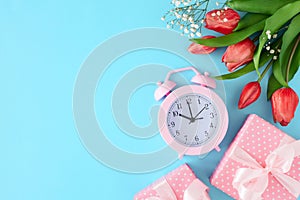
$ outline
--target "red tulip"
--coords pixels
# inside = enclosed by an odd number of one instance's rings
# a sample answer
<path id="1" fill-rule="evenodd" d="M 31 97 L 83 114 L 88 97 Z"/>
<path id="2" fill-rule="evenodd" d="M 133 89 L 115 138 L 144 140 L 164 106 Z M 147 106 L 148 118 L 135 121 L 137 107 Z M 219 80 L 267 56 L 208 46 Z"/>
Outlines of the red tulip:
<path id="1" fill-rule="evenodd" d="M 246 107 L 251 104 L 257 100 L 261 93 L 261 87 L 258 81 L 254 81 L 256 82 L 251 82 L 245 85 L 241 93 L 240 98 L 238 104 L 238 108 L 241 109 L 245 108 Z"/>
<path id="2" fill-rule="evenodd" d="M 218 9 L 210 11 L 206 14 L 205 23 L 207 24 L 204 26 L 208 29 L 213 30 L 220 33 L 227 34 L 231 33 L 237 26 L 240 19 L 240 18 L 239 14 L 235 11 L 231 9 Z"/>
<path id="3" fill-rule="evenodd" d="M 287 126 L 294 116 L 294 113 L 296 109 L 299 102 L 299 99 L 297 95 L 292 88 L 282 88 L 277 90 L 271 95 L 272 111 L 275 124 L 277 122 L 278 122 L 283 126 Z"/>
<path id="4" fill-rule="evenodd" d="M 212 47 L 210 47 L 195 43 L 193 43 L 188 47 L 188 51 L 191 53 L 196 54 L 209 54 L 216 50 L 218 48 Z M 202 39 L 216 38 L 214 37 L 216 36 L 211 36 L 210 35 L 202 37 Z"/>
<path id="5" fill-rule="evenodd" d="M 255 45 L 252 40 L 251 40 L 248 38 L 244 40 L 228 47 L 222 58 L 222 62 L 225 62 L 225 64 L 230 72 L 234 71 L 234 70 L 243 65 L 251 61 L 253 58 L 254 53 L 255 49 Z"/>

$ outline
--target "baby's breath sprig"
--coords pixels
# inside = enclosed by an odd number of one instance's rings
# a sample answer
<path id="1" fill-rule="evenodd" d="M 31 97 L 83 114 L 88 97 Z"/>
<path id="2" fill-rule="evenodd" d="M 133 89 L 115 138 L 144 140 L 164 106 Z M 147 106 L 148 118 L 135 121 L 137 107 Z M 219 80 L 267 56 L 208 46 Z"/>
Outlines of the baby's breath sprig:
<path id="1" fill-rule="evenodd" d="M 167 28 L 171 28 L 174 29 L 177 27 L 182 31 L 181 35 L 187 35 L 192 38 L 196 36 L 201 37 L 201 33 L 204 20 L 210 0 L 172 0 L 171 2 L 174 6 L 174 8 L 167 12 L 161 19 L 167 23 Z"/>
<path id="2" fill-rule="evenodd" d="M 281 42 L 283 33 L 287 30 L 288 26 L 284 26 L 276 32 L 275 33 L 271 33 L 271 31 L 269 30 L 266 31 L 267 40 L 263 47 L 264 50 L 268 52 L 268 56 L 272 56 L 273 60 L 277 60 L 279 56 L 281 50 L 280 48 L 282 41 Z M 272 45 L 277 42 L 275 41 L 281 41 L 276 45 Z"/>

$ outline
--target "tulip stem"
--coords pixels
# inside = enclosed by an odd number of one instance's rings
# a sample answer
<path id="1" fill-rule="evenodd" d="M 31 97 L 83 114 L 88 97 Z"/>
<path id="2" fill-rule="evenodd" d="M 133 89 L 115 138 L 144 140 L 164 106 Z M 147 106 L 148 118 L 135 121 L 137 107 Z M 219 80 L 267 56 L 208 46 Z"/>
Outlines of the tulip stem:
<path id="1" fill-rule="evenodd" d="M 292 60 L 295 53 L 298 45 L 300 41 L 300 34 L 299 34 L 297 39 L 294 45 L 289 58 L 286 71 L 286 81 L 287 85 L 289 81 L 289 73 L 291 65 Z"/>
<path id="2" fill-rule="evenodd" d="M 272 65 L 273 63 L 273 58 L 268 64 L 260 76 L 257 81 L 260 83 L 263 78 Z"/>

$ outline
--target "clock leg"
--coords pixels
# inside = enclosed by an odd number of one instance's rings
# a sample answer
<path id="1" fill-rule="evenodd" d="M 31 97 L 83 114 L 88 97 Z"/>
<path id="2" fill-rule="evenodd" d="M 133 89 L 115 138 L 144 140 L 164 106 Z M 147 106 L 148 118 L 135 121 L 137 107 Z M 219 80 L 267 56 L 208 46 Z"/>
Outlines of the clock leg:
<path id="1" fill-rule="evenodd" d="M 221 150 L 219 146 L 218 146 L 214 148 L 216 149 L 215 150 L 218 152 L 222 151 Z"/>

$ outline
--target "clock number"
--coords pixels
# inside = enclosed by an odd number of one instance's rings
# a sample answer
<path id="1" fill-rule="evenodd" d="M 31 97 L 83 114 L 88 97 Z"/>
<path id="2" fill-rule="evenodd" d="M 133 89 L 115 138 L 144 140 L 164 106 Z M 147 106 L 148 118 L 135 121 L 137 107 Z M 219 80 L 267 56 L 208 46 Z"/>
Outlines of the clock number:
<path id="1" fill-rule="evenodd" d="M 175 127 L 175 122 L 173 120 L 170 124 L 172 128 Z"/>
<path id="2" fill-rule="evenodd" d="M 205 104 L 205 109 L 208 110 L 209 108 L 209 104 Z"/>
<path id="3" fill-rule="evenodd" d="M 208 131 L 204 131 L 206 132 L 204 133 L 205 137 L 208 137 Z"/>
<path id="4" fill-rule="evenodd" d="M 179 130 L 176 130 L 176 136 L 180 136 L 180 134 Z"/>
<path id="5" fill-rule="evenodd" d="M 199 138 L 196 134 L 195 139 L 195 141 L 198 142 L 199 140 Z"/>
<path id="6" fill-rule="evenodd" d="M 188 137 L 188 135 L 184 135 L 185 141 L 186 144 Z"/>
<path id="7" fill-rule="evenodd" d="M 210 113 L 210 117 L 212 120 L 215 116 L 214 115 L 214 113 Z"/>
<path id="8" fill-rule="evenodd" d="M 201 104 L 201 101 L 199 97 L 198 100 L 198 104 Z"/>
<path id="9" fill-rule="evenodd" d="M 173 111 L 173 115 L 174 117 L 179 115 L 178 111 Z"/>
<path id="10" fill-rule="evenodd" d="M 210 128 L 214 128 L 214 126 L 212 122 L 210 125 Z"/>
<path id="11" fill-rule="evenodd" d="M 182 106 L 180 102 L 178 105 L 177 103 L 177 108 L 180 109 L 182 109 Z"/>
<path id="12" fill-rule="evenodd" d="M 191 104 L 192 103 L 192 99 L 191 98 L 187 98 L 186 100 L 187 104 Z"/>

